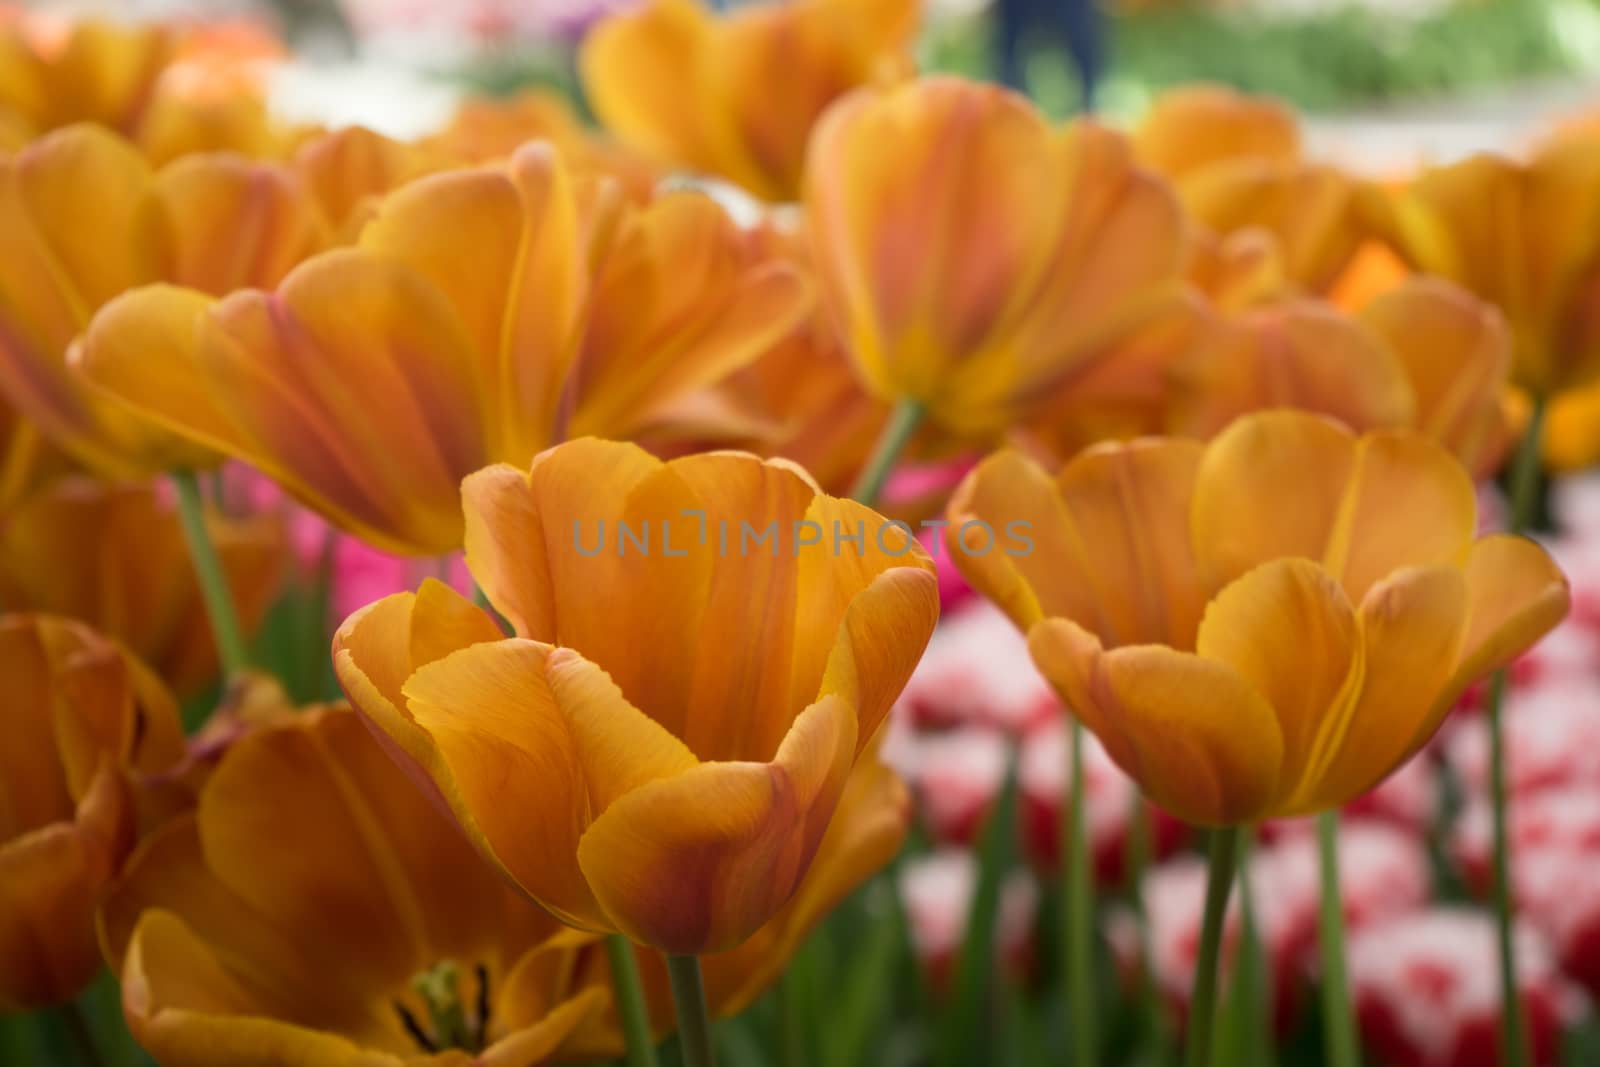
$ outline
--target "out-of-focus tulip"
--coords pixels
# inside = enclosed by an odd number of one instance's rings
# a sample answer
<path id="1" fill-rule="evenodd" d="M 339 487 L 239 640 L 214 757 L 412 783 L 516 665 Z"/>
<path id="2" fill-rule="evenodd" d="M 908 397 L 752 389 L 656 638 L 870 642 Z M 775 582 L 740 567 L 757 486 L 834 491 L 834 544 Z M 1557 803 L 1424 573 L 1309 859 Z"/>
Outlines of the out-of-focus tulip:
<path id="1" fill-rule="evenodd" d="M 1453 284 L 1434 278 L 1418 278 L 1398 284 L 1366 304 L 1358 314 L 1361 322 L 1383 340 L 1404 367 L 1415 404 L 1412 426 L 1453 453 L 1475 477 L 1486 478 L 1497 469 L 1512 439 L 1503 397 L 1511 370 L 1511 342 L 1503 320 L 1495 308 Z"/>
<path id="2" fill-rule="evenodd" d="M 1067 465 L 1056 479 L 1017 453 L 999 452 L 980 465 L 951 500 L 951 548 L 971 581 L 1028 632 L 1032 657 L 1065 701 L 1158 805 L 1192 822 L 1217 826 L 1334 808 L 1373 787 L 1426 743 L 1468 684 L 1508 661 L 1562 619 L 1570 603 L 1566 582 L 1543 548 L 1526 539 L 1498 536 L 1476 540 L 1476 501 L 1470 477 L 1441 447 L 1412 432 L 1376 432 L 1360 437 L 1328 419 L 1299 412 L 1267 412 L 1242 417 L 1208 445 L 1168 438 L 1096 447 Z M 986 539 L 979 524 L 1013 533 L 1009 542 Z"/>
<path id="3" fill-rule="evenodd" d="M 6 514 L 67 469 L 69 465 L 59 451 L 49 445 L 31 423 L 0 399 L 0 515 Z"/>
<path id="4" fill-rule="evenodd" d="M 1511 437 L 1503 397 L 1510 369 L 1510 341 L 1497 311 L 1458 287 L 1437 279 L 1411 279 L 1377 298 L 1354 319 L 1321 302 L 1287 300 L 1213 324 L 1172 372 L 1168 422 L 1172 431 L 1207 438 L 1247 411 L 1290 406 L 1336 418 L 1358 431 L 1411 426 L 1446 447 L 1477 477 L 1486 477 L 1498 467 Z"/>
<path id="5" fill-rule="evenodd" d="M 1600 464 L 1600 384 L 1593 384 L 1559 393 L 1550 403 L 1546 419 L 1542 449 L 1545 465 L 1554 472 L 1582 472 Z"/>
<path id="6" fill-rule="evenodd" d="M 724 16 L 713 15 L 697 0 L 650 0 L 640 10 L 616 15 L 595 28 L 585 42 L 581 59 L 585 88 L 600 120 L 618 137 L 659 160 L 722 177 L 769 201 L 791 201 L 799 198 L 809 136 L 817 119 L 834 100 L 856 87 L 908 74 L 912 67 L 909 48 L 919 20 L 921 0 L 804 0 L 746 5 Z"/>
<path id="7" fill-rule="evenodd" d="M 1600 686 L 1590 679 L 1580 683 L 1543 685 L 1513 692 L 1504 717 L 1507 792 L 1512 795 L 1600 782 Z M 1464 785 L 1475 793 L 1486 793 L 1489 787 L 1490 740 L 1488 723 L 1480 717 L 1462 721 L 1445 739 L 1444 751 L 1451 768 Z"/>
<path id="8" fill-rule="evenodd" d="M 451 157 L 418 143 L 394 140 L 364 127 L 352 126 L 330 131 L 307 140 L 294 155 L 293 166 L 302 175 L 324 215 L 344 243 L 355 243 L 363 226 L 373 217 L 382 198 L 398 187 L 429 172 L 445 168 Z"/>
<path id="9" fill-rule="evenodd" d="M 217 25 L 125 24 L 99 20 L 63 21 L 47 14 L 25 15 L 0 26 L 0 149 L 14 149 L 52 130 L 78 123 L 94 123 L 128 136 L 157 165 L 192 152 L 226 150 L 265 156 L 281 151 L 288 133 L 271 120 L 264 103 L 263 82 L 266 70 L 281 57 L 281 46 L 259 29 L 242 23 Z"/>
<path id="10" fill-rule="evenodd" d="M 98 972 L 101 962 L 94 935 L 94 912 L 134 841 L 138 825 L 133 776 L 166 769 L 182 756 L 182 742 L 175 703 L 158 680 L 117 646 L 80 623 L 48 616 L 11 615 L 0 618 L 0 675 L 7 685 L 6 714 L 0 729 L 0 988 L 0 1013 L 68 1001 Z"/>
<path id="11" fill-rule="evenodd" d="M 35 496 L 0 519 L 0 601 L 10 610 L 53 613 L 84 620 L 128 647 L 182 695 L 191 694 L 216 677 L 218 667 L 214 641 L 176 510 L 149 487 L 105 485 L 76 477 Z M 289 559 L 285 530 L 274 517 L 232 518 L 212 515 L 209 526 L 246 630 L 260 621 L 277 592 Z"/>
<path id="12" fill-rule="evenodd" d="M 1166 184 L 1136 166 L 1125 137 L 1088 122 L 1054 128 L 1023 98 L 996 87 L 936 77 L 884 91 L 860 90 L 831 109 L 818 128 L 810 151 L 806 206 L 818 269 L 832 314 L 868 390 L 888 402 L 915 401 L 938 425 L 956 434 L 990 438 L 1047 406 L 1099 369 L 1118 345 L 1165 308 L 1181 285 L 1185 224 Z"/>
<path id="13" fill-rule="evenodd" d="M 446 126 L 421 144 L 430 151 L 471 163 L 486 163 L 506 159 L 527 142 L 539 139 L 553 143 L 579 172 L 607 175 L 616 180 L 629 199 L 647 204 L 664 174 L 662 168 L 634 151 L 593 132 L 573 112 L 566 99 L 551 92 L 531 91 L 507 98 L 471 97 L 462 102 Z"/>
<path id="14" fill-rule="evenodd" d="M 504 166 L 440 173 L 412 183 L 388 198 L 355 247 L 317 256 L 293 272 L 276 292 L 242 292 L 217 303 L 191 290 L 155 286 L 120 298 L 96 318 L 81 349 L 77 370 L 155 427 L 243 459 L 338 525 L 391 552 L 437 555 L 461 546 L 461 478 L 497 460 L 525 466 L 543 447 L 588 433 L 621 438 L 713 435 L 720 413 L 700 407 L 708 389 L 785 337 L 808 308 L 806 285 L 790 266 L 759 257 L 720 207 L 697 193 L 670 194 L 641 209 L 622 201 L 611 182 L 577 178 L 548 145 L 530 145 Z"/>
<path id="15" fill-rule="evenodd" d="M 1193 353 L 1175 368 L 1169 418 L 1172 431 L 1205 439 L 1214 436 L 1243 413 L 1289 406 L 1330 416 L 1358 430 L 1405 427 L 1415 422 L 1416 400 L 1403 364 L 1393 349 L 1360 323 L 1320 302 L 1295 299 L 1250 312 L 1234 320 L 1218 322 Z"/>
<path id="16" fill-rule="evenodd" d="M 979 601 L 944 617 L 906 687 L 900 705 L 912 725 L 925 729 L 977 726 L 1019 735 L 1061 716 L 1060 702 L 1029 659 L 1026 644 L 1006 617 L 986 602 Z M 947 558 L 949 554 L 942 541 L 935 541 L 931 547 Z"/>
<path id="17" fill-rule="evenodd" d="M 1204 85 L 1173 90 L 1157 100 L 1133 135 L 1139 160 L 1173 181 L 1187 211 L 1216 238 L 1258 228 L 1274 235 L 1285 278 L 1314 293 L 1325 293 L 1336 284 L 1355 257 L 1365 234 L 1355 181 L 1335 168 L 1302 159 L 1299 125 L 1292 111 L 1271 97 L 1254 97 L 1224 88 Z"/>
<path id="18" fill-rule="evenodd" d="M 1514 347 L 1513 380 L 1532 393 L 1549 394 L 1590 384 L 1600 377 L 1600 142 L 1572 141 L 1551 145 L 1524 163 L 1489 155 L 1476 156 L 1451 166 L 1427 170 L 1410 185 L 1391 194 L 1372 194 L 1370 212 L 1394 248 L 1418 270 L 1455 281 L 1500 308 L 1510 328 Z"/>
<path id="19" fill-rule="evenodd" d="M 504 640 L 488 616 L 437 584 L 378 602 L 345 622 L 335 640 L 335 664 L 346 693 L 437 792 L 478 848 L 534 899 L 575 926 L 620 932 L 669 952 L 698 954 L 734 948 L 785 906 L 811 864 L 853 766 L 889 710 L 931 634 L 939 608 L 933 567 L 906 532 L 859 505 L 824 496 L 792 465 L 731 453 L 692 456 L 664 464 L 634 446 L 582 439 L 541 453 L 527 473 L 503 465 L 478 472 L 464 483 L 468 563 L 489 599 L 518 635 Z M 623 601 L 650 610 L 616 612 Z"/>
<path id="20" fill-rule="evenodd" d="M 250 285 L 272 286 L 301 259 L 328 243 L 327 224 L 300 179 L 284 168 L 223 155 L 190 156 L 155 172 L 126 141 L 96 126 L 75 126 L 53 133 L 0 163 L 0 391 L 47 435 L 94 472 L 113 478 L 136 478 L 175 467 L 209 466 L 214 455 L 136 417 L 86 388 L 67 368 L 67 350 L 98 308 L 130 288 L 162 280 L 217 294 Z M 130 342 L 142 374 L 156 375 L 166 338 L 144 334 Z M 174 404 L 204 404 L 202 382 L 161 380 Z"/>
<path id="21" fill-rule="evenodd" d="M 138 1041 L 167 1067 L 278 1067 L 288 1061 L 311 1067 L 353 1067 L 357 1064 L 516 1067 L 540 1064 L 585 1036 L 609 998 L 599 983 L 576 982 L 583 956 L 596 951 L 506 887 L 346 708 L 310 710 L 281 725 L 260 729 L 234 744 L 210 777 L 194 814 L 174 821 L 141 845 L 100 914 L 101 940 L 121 979 L 125 1015 Z"/>
<path id="22" fill-rule="evenodd" d="M 1499 1039 L 1501 1003 L 1496 980 L 1498 954 L 1493 923 L 1487 914 L 1443 908 L 1399 917 L 1355 933 L 1347 947 L 1351 990 L 1365 1043 L 1384 1067 L 1471 1067 L 1491 1061 Z M 1540 1067 L 1556 1064 L 1563 1029 L 1580 1009 L 1578 992 L 1562 980 L 1547 950 L 1530 929 L 1516 928 L 1514 946 L 1518 987 L 1533 1053 L 1532 1062 Z"/>
<path id="23" fill-rule="evenodd" d="M 1298 118 L 1292 109 L 1270 96 L 1252 96 L 1220 85 L 1198 84 L 1168 90 L 1154 100 L 1132 135 L 1135 152 L 1142 163 L 1180 183 L 1214 168 L 1231 166 L 1243 160 L 1261 160 L 1294 163 L 1301 158 L 1302 142 Z"/>

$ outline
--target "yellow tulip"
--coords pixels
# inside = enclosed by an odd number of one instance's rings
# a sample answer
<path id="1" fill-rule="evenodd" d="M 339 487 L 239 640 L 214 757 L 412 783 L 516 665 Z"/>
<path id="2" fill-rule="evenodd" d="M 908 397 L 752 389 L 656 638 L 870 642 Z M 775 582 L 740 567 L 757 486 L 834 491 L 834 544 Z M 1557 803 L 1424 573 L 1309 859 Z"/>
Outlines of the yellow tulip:
<path id="1" fill-rule="evenodd" d="M 1395 250 L 1419 271 L 1451 279 L 1497 307 L 1505 317 L 1513 339 L 1513 379 L 1520 387 L 1541 395 L 1581 387 L 1600 379 L 1600 140 L 1578 138 L 1553 142 L 1525 163 L 1486 154 L 1423 172 L 1411 185 L 1387 194 L 1371 192 L 1368 207 Z"/>
<path id="2" fill-rule="evenodd" d="M 938 597 L 931 563 L 907 533 L 854 502 L 826 497 L 793 465 L 736 453 L 703 454 L 663 463 L 631 445 L 582 439 L 542 453 L 526 473 L 503 465 L 478 472 L 464 483 L 468 567 L 517 636 L 505 640 L 488 616 L 436 583 L 373 604 L 345 622 L 334 641 L 336 670 L 354 704 L 428 782 L 478 849 L 527 894 L 564 921 L 683 955 L 733 950 L 776 916 L 795 894 L 817 854 L 848 779 L 923 650 L 938 616 Z"/>
<path id="3" fill-rule="evenodd" d="M 1373 787 L 1426 743 L 1467 685 L 1523 651 L 1564 616 L 1570 603 L 1566 581 L 1541 547 L 1520 537 L 1496 536 L 1475 540 L 1476 502 L 1471 479 L 1441 447 L 1413 432 L 1378 431 L 1359 437 L 1323 416 L 1268 411 L 1240 418 L 1208 445 L 1179 439 L 1151 439 L 1090 449 L 1053 477 L 1017 453 L 998 453 L 981 464 L 954 495 L 949 510 L 955 560 L 973 583 L 1028 633 L 1031 657 L 1065 702 L 1157 803 L 1196 824 L 1226 825 L 1332 809 Z M 960 552 L 964 526 L 980 519 L 992 526 L 1030 522 L 1031 553 Z"/>
<path id="4" fill-rule="evenodd" d="M 948 432 L 975 437 L 993 436 L 1017 424 L 1095 369 L 1121 341 L 1167 307 L 1180 285 L 1184 254 L 1183 218 L 1165 183 L 1135 166 L 1124 137 L 1085 121 L 1059 130 L 1022 98 L 1000 88 L 936 77 L 882 92 L 862 90 L 837 104 L 819 125 L 810 151 L 806 209 L 818 270 L 830 310 L 867 389 L 886 401 L 914 401 Z"/>
<path id="5" fill-rule="evenodd" d="M 142 289 L 114 302 L 96 318 L 78 354 L 77 371 L 144 424 L 251 463 L 341 526 L 388 550 L 434 555 L 460 547 L 462 530 L 459 488 L 462 477 L 494 461 L 524 464 L 554 442 L 592 432 L 614 437 L 670 436 L 676 426 L 704 430 L 703 393 L 786 336 L 807 310 L 807 287 L 789 265 L 762 260 L 716 203 L 695 193 L 668 194 L 641 209 L 622 200 L 611 181 L 575 178 L 549 145 L 521 149 L 508 165 L 443 173 L 415 181 L 388 198 L 355 247 L 313 257 L 272 292 L 247 291 L 218 302 L 196 292 L 169 287 Z"/>
<path id="6" fill-rule="evenodd" d="M 581 58 L 584 87 L 604 125 L 624 141 L 656 159 L 722 177 L 769 201 L 793 201 L 799 198 L 809 135 L 816 121 L 833 101 L 856 87 L 908 74 L 912 66 L 909 47 L 920 17 L 921 0 L 796 0 L 746 5 L 726 15 L 714 16 L 697 0 L 651 0 L 639 10 L 612 16 L 588 35 Z"/>
<path id="7" fill-rule="evenodd" d="M 182 756 L 176 705 L 157 679 L 113 643 L 78 622 L 47 616 L 0 616 L 0 675 L 7 685 L 6 716 L 0 727 L 0 1013 L 71 1000 L 102 966 L 94 935 L 94 911 L 134 842 L 138 824 L 134 775 L 165 770 Z"/>
<path id="8" fill-rule="evenodd" d="M 596 1023 L 609 998 L 602 986 L 573 982 L 581 957 L 595 950 L 509 890 L 392 761 L 353 712 L 335 707 L 308 711 L 251 733 L 230 748 L 205 784 L 195 813 L 172 821 L 140 846 L 100 913 L 101 941 L 122 982 L 124 1013 L 137 1040 L 166 1067 L 466 1067 L 531 1067 L 561 1053 Z"/>
<path id="9" fill-rule="evenodd" d="M 1545 424 L 1542 450 L 1545 464 L 1553 471 L 1572 473 L 1585 471 L 1600 463 L 1600 382 L 1560 394 L 1551 401 Z"/>
<path id="10" fill-rule="evenodd" d="M 11 610 L 54 613 L 83 620 L 126 646 L 182 696 L 190 696 L 217 677 L 218 663 L 213 637 L 176 510 L 147 486 L 107 486 L 85 478 L 71 478 L 51 487 L 0 517 L 0 603 Z M 278 591 L 290 554 L 286 529 L 274 517 L 229 518 L 213 514 L 208 524 L 246 631 L 260 622 Z"/>
<path id="11" fill-rule="evenodd" d="M 154 428 L 86 389 L 66 368 L 67 351 L 96 310 L 129 288 L 163 280 L 218 294 L 243 286 L 275 284 L 297 261 L 328 243 L 327 224 L 301 182 L 287 169 L 228 156 L 194 156 L 154 172 L 128 142 L 96 126 L 73 126 L 47 136 L 0 163 L 0 392 L 47 436 L 95 473 L 112 478 L 137 478 L 175 467 L 207 466 L 216 462 L 214 454 Z M 153 362 L 159 353 L 141 349 L 140 358 Z"/>

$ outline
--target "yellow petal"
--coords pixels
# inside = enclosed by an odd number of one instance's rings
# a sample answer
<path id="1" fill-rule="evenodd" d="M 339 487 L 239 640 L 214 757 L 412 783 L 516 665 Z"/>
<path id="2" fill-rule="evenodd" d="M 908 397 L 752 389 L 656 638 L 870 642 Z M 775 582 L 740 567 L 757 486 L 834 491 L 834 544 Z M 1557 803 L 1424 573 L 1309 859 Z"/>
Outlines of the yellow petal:
<path id="1" fill-rule="evenodd" d="M 1188 543 L 1187 515 L 1201 446 L 1191 442 L 1172 440 L 1101 446 L 1084 452 L 1065 467 L 1054 483 L 1035 465 L 1015 453 L 998 453 L 979 466 L 953 495 L 949 513 L 955 562 L 976 586 L 1002 606 L 1024 630 L 1043 617 L 1068 617 L 1112 645 L 1162 641 L 1184 648 L 1191 646 L 1203 601 Z M 979 552 L 985 531 L 967 524 L 980 521 L 995 531 L 990 549 Z"/>
<path id="2" fill-rule="evenodd" d="M 1435 442 L 1414 433 L 1380 432 L 1362 437 L 1338 522 L 1330 534 L 1323 558 L 1328 570 L 1340 579 L 1352 602 L 1358 604 L 1374 584 L 1403 567 L 1464 563 L 1477 529 L 1476 495 L 1470 478 L 1455 459 Z M 1407 502 L 1404 508 L 1394 506 L 1400 499 Z"/>
<path id="3" fill-rule="evenodd" d="M 1191 526 L 1195 555 L 1209 588 L 1219 589 L 1262 562 L 1289 555 L 1321 561 L 1356 463 L 1357 441 L 1350 432 L 1327 418 L 1296 412 L 1267 412 L 1237 419 L 1206 448 L 1196 476 Z"/>
<path id="4" fill-rule="evenodd" d="M 1254 821 L 1264 813 L 1276 790 L 1285 743 L 1273 709 L 1241 676 L 1223 664 L 1160 646 L 1135 646 L 1106 652 L 1092 635 L 1065 619 L 1047 619 L 1029 631 L 1029 649 L 1035 663 L 1075 714 L 1102 740 L 1111 756 L 1157 804 L 1181 818 L 1202 825 L 1230 825 Z"/>
<path id="5" fill-rule="evenodd" d="M 1277 803 L 1298 794 L 1313 784 L 1348 730 L 1353 708 L 1362 692 L 1365 665 L 1356 614 L 1337 583 L 1315 563 L 1301 559 L 1283 559 L 1263 564 L 1226 586 L 1208 606 L 1198 634 L 1197 651 L 1203 657 L 1227 665 L 1268 702 L 1276 717 L 1283 739 L 1282 763 L 1277 785 Z"/>
<path id="6" fill-rule="evenodd" d="M 857 742 L 854 712 L 841 699 L 830 695 L 799 714 L 772 763 L 708 763 L 678 775 L 641 786 L 611 805 L 584 834 L 577 855 L 597 898 L 620 930 L 635 940 L 678 954 L 697 954 L 733 948 L 771 918 L 791 896 L 810 865 L 848 777 Z"/>
<path id="7" fill-rule="evenodd" d="M 1464 569 L 1467 586 L 1467 622 L 1455 671 L 1443 699 L 1451 703 L 1468 684 L 1505 665 L 1556 626 L 1570 610 L 1569 582 L 1542 547 L 1522 537 L 1492 536 L 1474 543 Z"/>
<path id="8" fill-rule="evenodd" d="M 1452 706 L 1438 700 L 1456 661 L 1465 623 L 1467 585 L 1460 572 L 1448 567 L 1406 568 L 1373 586 L 1360 606 L 1359 620 L 1365 659 L 1364 678 L 1347 723 L 1330 742 L 1324 758 L 1293 803 L 1292 815 L 1340 806 L 1366 792 L 1419 750 L 1432 736 Z"/>

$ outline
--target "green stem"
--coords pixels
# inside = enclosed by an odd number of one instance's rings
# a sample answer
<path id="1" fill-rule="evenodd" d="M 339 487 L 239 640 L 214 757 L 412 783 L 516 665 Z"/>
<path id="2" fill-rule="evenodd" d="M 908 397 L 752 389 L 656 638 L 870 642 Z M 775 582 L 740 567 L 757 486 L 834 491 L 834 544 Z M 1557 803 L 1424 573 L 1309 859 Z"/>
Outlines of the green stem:
<path id="1" fill-rule="evenodd" d="M 678 1020 L 680 1045 L 684 1067 L 714 1067 L 715 1063 L 711 1026 L 699 960 L 696 956 L 667 955 L 666 959 Z"/>
<path id="2" fill-rule="evenodd" d="M 1316 819 L 1320 862 L 1320 889 L 1319 944 L 1322 970 L 1321 991 L 1326 1061 L 1329 1067 L 1359 1067 L 1359 1045 L 1355 1021 L 1351 1005 L 1346 973 L 1344 923 L 1339 871 L 1338 846 L 1339 813 L 1336 809 L 1320 813 Z"/>
<path id="3" fill-rule="evenodd" d="M 179 470 L 171 473 L 177 492 L 179 515 L 198 583 L 208 612 L 224 675 L 232 676 L 249 665 L 246 645 L 227 577 L 206 524 L 201 492 L 194 471 Z"/>
<path id="4" fill-rule="evenodd" d="M 850 497 L 869 507 L 876 506 L 896 462 L 924 417 L 924 409 L 918 402 L 904 398 L 893 409 L 881 432 L 870 457 L 860 472 L 850 491 Z"/>
<path id="5" fill-rule="evenodd" d="M 1155 982 L 1150 941 L 1149 918 L 1143 895 L 1145 875 L 1150 863 L 1153 832 L 1149 808 L 1143 793 L 1135 791 L 1132 795 L 1126 856 L 1126 888 L 1137 926 L 1138 965 L 1135 991 L 1143 1027 L 1147 1061 L 1154 1067 L 1161 1067 L 1168 1059 L 1167 1028 L 1160 994 Z"/>
<path id="6" fill-rule="evenodd" d="M 657 1057 L 641 981 L 633 948 L 628 938 L 614 933 L 605 939 L 607 955 L 609 960 L 616 1006 L 626 1041 L 626 1062 L 629 1067 L 656 1067 Z"/>
<path id="7" fill-rule="evenodd" d="M 1068 982 L 1069 1021 L 1074 1064 L 1082 1067 L 1098 1063 L 1093 958 L 1094 940 L 1094 890 L 1087 831 L 1084 761 L 1085 729 L 1075 718 L 1071 725 L 1068 795 L 1063 813 L 1064 901 L 1064 973 Z"/>
<path id="8" fill-rule="evenodd" d="M 90 1022 L 78 1000 L 60 1006 L 58 1014 L 65 1035 L 79 1067 L 101 1067 L 104 1062 Z"/>
<path id="9" fill-rule="evenodd" d="M 1227 826 L 1212 831 L 1207 886 L 1201 935 L 1188 1023 L 1186 1067 L 1207 1067 L 1211 1062 L 1221 944 L 1228 902 L 1236 865 L 1238 845 L 1242 830 Z"/>
<path id="10" fill-rule="evenodd" d="M 1510 843 L 1508 821 L 1503 716 L 1508 674 L 1503 670 L 1495 674 L 1490 683 L 1487 712 L 1490 740 L 1490 784 L 1493 838 L 1493 900 L 1496 919 L 1502 1011 L 1501 1062 L 1508 1067 L 1526 1067 L 1531 1059 L 1517 982 L 1514 949 Z M 1526 531 L 1533 519 L 1538 498 L 1542 441 L 1548 402 L 1543 396 L 1535 396 L 1531 417 L 1513 460 L 1509 488 L 1511 504 L 1510 533 Z"/>

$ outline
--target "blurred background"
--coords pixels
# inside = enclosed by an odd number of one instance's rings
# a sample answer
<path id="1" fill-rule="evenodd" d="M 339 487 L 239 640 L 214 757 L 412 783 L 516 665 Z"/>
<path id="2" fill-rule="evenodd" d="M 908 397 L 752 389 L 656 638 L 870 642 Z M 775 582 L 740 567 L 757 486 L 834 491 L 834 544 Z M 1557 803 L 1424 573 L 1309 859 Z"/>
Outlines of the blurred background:
<path id="1" fill-rule="evenodd" d="M 1516 147 L 1564 116 L 1600 101 L 1600 0 L 932 0 L 920 48 L 925 68 L 996 78 L 1027 89 L 1047 110 L 1064 116 L 1091 104 L 1114 118 L 1135 115 L 1165 86 L 1204 79 L 1284 97 L 1308 114 L 1311 147 L 1377 171 L 1452 158 L 1487 147 Z M 464 91 L 508 93 L 537 84 L 574 93 L 571 58 L 576 45 L 596 20 L 629 0 L 36 0 L 21 7 L 64 14 L 90 11 L 132 18 L 188 13 L 265 20 L 304 58 L 279 73 L 274 100 L 288 117 L 329 122 L 361 122 L 395 135 L 413 135 L 441 121 Z"/>

